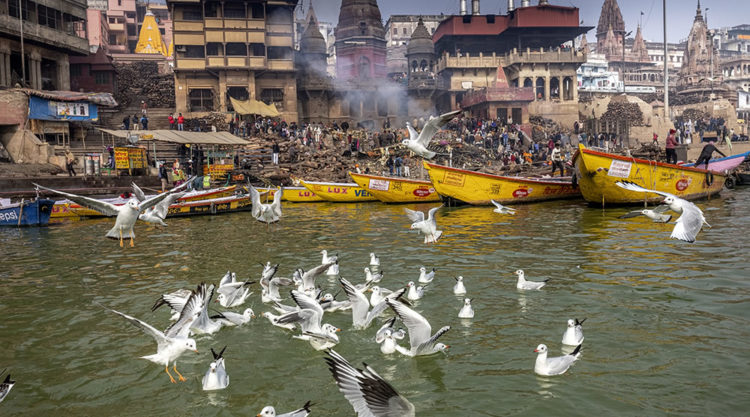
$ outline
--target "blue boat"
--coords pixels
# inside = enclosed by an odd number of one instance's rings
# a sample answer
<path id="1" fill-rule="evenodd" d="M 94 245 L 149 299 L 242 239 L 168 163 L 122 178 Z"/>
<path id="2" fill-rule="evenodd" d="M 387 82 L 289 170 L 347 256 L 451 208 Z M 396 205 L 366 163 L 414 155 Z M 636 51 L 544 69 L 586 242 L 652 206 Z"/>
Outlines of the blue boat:
<path id="1" fill-rule="evenodd" d="M 19 203 L 9 204 L 0 204 L 0 226 L 36 226 L 47 225 L 49 221 L 55 201 L 48 199 L 37 199 L 30 201 L 23 201 Z"/>

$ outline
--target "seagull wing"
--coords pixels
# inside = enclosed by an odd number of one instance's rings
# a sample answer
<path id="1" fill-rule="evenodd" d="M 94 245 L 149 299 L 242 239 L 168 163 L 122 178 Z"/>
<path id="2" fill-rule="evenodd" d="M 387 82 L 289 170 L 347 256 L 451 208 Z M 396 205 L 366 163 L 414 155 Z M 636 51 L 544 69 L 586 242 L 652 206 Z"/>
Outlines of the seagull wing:
<path id="1" fill-rule="evenodd" d="M 386 321 L 379 329 L 376 334 L 376 338 L 375 339 L 376 343 L 382 343 L 384 339 L 384 335 L 386 330 L 393 328 L 397 319 L 397 317 L 392 317 L 392 318 Z"/>
<path id="2" fill-rule="evenodd" d="M 664 204 L 656 206 L 652 210 L 656 213 L 664 213 L 670 209 L 669 205 Z"/>
<path id="3" fill-rule="evenodd" d="M 458 110 L 443 114 L 435 118 L 432 118 L 426 123 L 417 140 L 422 146 L 427 147 L 434 136 L 439 130 L 457 115 L 462 111 Z"/>
<path id="4" fill-rule="evenodd" d="M 99 212 L 107 216 L 117 216 L 119 213 L 119 207 L 107 202 L 87 197 L 56 190 L 44 187 L 37 184 L 33 184 L 38 188 L 64 196 L 68 199 L 80 205 Z"/>
<path id="5" fill-rule="evenodd" d="M 689 242 L 694 242 L 697 235 L 700 231 L 705 220 L 702 211 L 692 203 L 684 201 L 683 204 L 683 211 L 681 216 L 676 220 L 674 229 L 669 237 Z"/>
<path id="6" fill-rule="evenodd" d="M 273 212 L 275 216 L 281 217 L 282 213 L 281 212 L 281 203 L 283 192 L 283 187 L 281 188 L 275 192 L 274 199 L 273 203 L 271 205 Z"/>
<path id="7" fill-rule="evenodd" d="M 499 209 L 502 209 L 506 207 L 501 204 L 493 200 L 491 200 L 491 203 Z"/>
<path id="8" fill-rule="evenodd" d="M 431 327 L 428 321 L 421 315 L 415 311 L 401 303 L 387 298 L 386 302 L 394 311 L 399 318 L 406 326 L 409 334 L 410 344 L 412 348 L 416 348 L 430 339 L 431 335 Z"/>
<path id="9" fill-rule="evenodd" d="M 150 197 L 139 203 L 139 210 L 142 211 L 154 206 L 168 197 L 172 194 L 181 190 L 185 188 L 191 181 L 189 180 L 184 183 L 166 192 Z"/>
<path id="10" fill-rule="evenodd" d="M 175 193 L 171 194 L 166 198 L 154 206 L 154 210 L 156 215 L 163 220 L 165 219 L 168 213 L 168 208 L 187 193 L 185 192 Z"/>
<path id="11" fill-rule="evenodd" d="M 337 262 L 330 262 L 325 264 L 320 265 L 307 271 L 302 274 L 301 278 L 306 289 L 307 288 L 315 288 L 315 278 L 324 272 L 330 267 Z"/>
<path id="12" fill-rule="evenodd" d="M 428 216 L 427 220 L 436 226 L 436 221 L 435 214 L 439 209 L 443 207 L 443 205 L 439 205 L 441 206 L 435 207 L 433 208 L 428 211 Z"/>
<path id="13" fill-rule="evenodd" d="M 432 351 L 434 346 L 439 338 L 448 331 L 450 330 L 451 326 L 445 326 L 440 329 L 431 337 L 426 341 L 424 343 L 420 344 L 417 350 L 422 351 L 422 350 L 427 351 Z"/>
<path id="14" fill-rule="evenodd" d="M 411 210 L 407 208 L 404 209 L 407 215 L 412 222 L 417 222 L 424 221 L 424 213 L 420 211 Z"/>
<path id="15" fill-rule="evenodd" d="M 145 194 L 139 186 L 134 182 L 131 183 L 134 194 L 139 202 L 146 200 L 146 196 Z"/>
<path id="16" fill-rule="evenodd" d="M 353 321 L 355 325 L 364 325 L 370 305 L 367 299 L 361 291 L 356 289 L 349 281 L 342 277 L 339 277 L 339 280 L 352 305 L 352 311 Z"/>
<path id="17" fill-rule="evenodd" d="M 187 337 L 191 326 L 200 313 L 213 295 L 214 286 L 201 283 L 191 295 L 183 308 L 177 321 L 166 329 L 165 335 L 169 337 Z"/>
<path id="18" fill-rule="evenodd" d="M 299 323 L 302 331 L 305 332 L 318 333 L 320 330 L 320 316 L 316 311 L 305 308 L 304 309 L 296 310 L 282 315 L 277 318 L 277 323 L 282 324 L 286 324 Z"/>
<path id="19" fill-rule="evenodd" d="M 639 216 L 642 216 L 643 214 L 641 210 L 637 210 L 629 212 L 626 214 L 618 217 L 622 219 L 627 218 L 631 218 Z"/>
<path id="20" fill-rule="evenodd" d="M 252 216 L 257 219 L 260 215 L 261 211 L 261 204 L 260 195 L 258 191 L 250 184 L 250 190 L 252 205 Z"/>
<path id="21" fill-rule="evenodd" d="M 407 122 L 406 124 L 408 132 L 409 132 L 409 139 L 413 141 L 419 140 L 418 139 L 419 135 L 417 132 L 410 123 Z"/>
<path id="22" fill-rule="evenodd" d="M 675 195 L 668 193 L 655 190 L 648 189 L 632 182 L 628 181 L 617 181 L 615 184 L 621 188 L 631 191 L 638 192 L 648 192 L 660 195 L 667 197 L 671 196 L 677 198 Z"/>
<path id="23" fill-rule="evenodd" d="M 308 296 L 303 293 L 296 290 L 292 290 L 291 295 L 296 304 L 302 309 L 308 309 L 314 311 L 317 315 L 317 325 L 319 330 L 324 312 L 322 308 L 318 302 L 313 298 Z"/>
<path id="24" fill-rule="evenodd" d="M 167 338 L 164 333 L 163 333 L 152 326 L 138 319 L 128 315 L 115 310 L 109 309 L 114 313 L 122 317 L 131 322 L 135 326 L 143 330 L 147 334 L 153 337 L 156 341 L 158 345 L 161 345 L 167 343 Z"/>

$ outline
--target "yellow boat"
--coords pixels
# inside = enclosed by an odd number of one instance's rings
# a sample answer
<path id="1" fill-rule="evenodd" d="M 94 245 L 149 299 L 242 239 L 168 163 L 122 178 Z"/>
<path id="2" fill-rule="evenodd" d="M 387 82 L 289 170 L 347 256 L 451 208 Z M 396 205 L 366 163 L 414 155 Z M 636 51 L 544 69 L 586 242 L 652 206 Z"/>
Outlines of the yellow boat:
<path id="1" fill-rule="evenodd" d="M 299 181 L 302 185 L 326 201 L 333 202 L 359 202 L 378 201 L 375 197 L 366 190 L 355 183 L 342 183 Z"/>
<path id="2" fill-rule="evenodd" d="M 432 183 L 440 195 L 474 205 L 491 205 L 491 200 L 504 204 L 517 204 L 580 197 L 580 190 L 568 179 L 547 179 L 524 177 L 509 177 L 464 170 L 446 166 L 429 163 L 425 161 L 424 166 L 427 170 Z"/>
<path id="3" fill-rule="evenodd" d="M 311 191 L 304 187 L 299 187 L 293 186 L 291 187 L 284 187 L 284 192 L 282 197 L 282 201 L 297 202 L 320 202 L 325 200 Z"/>
<path id="4" fill-rule="evenodd" d="M 349 172 L 350 177 L 360 186 L 366 190 L 376 198 L 382 202 L 387 203 L 402 203 L 429 202 L 440 201 L 440 197 L 430 181 L 418 180 L 396 177 L 388 177 L 365 174 L 360 174 Z"/>
<path id="5" fill-rule="evenodd" d="M 726 174 L 692 167 L 688 167 L 590 150 L 580 145 L 574 157 L 577 182 L 585 200 L 591 203 L 603 205 L 608 204 L 632 204 L 662 201 L 664 197 L 654 194 L 627 191 L 615 185 L 617 181 L 628 180 L 649 189 L 670 193 L 687 200 L 709 197 L 720 192 L 726 179 Z"/>

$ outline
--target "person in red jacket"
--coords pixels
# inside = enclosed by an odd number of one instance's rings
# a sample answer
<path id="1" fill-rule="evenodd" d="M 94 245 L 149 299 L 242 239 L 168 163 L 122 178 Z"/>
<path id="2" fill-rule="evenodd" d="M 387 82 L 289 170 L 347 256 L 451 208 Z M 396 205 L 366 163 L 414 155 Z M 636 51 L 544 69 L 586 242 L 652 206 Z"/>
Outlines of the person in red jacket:
<path id="1" fill-rule="evenodd" d="M 669 134 L 666 139 L 666 153 L 667 163 L 677 164 L 677 155 L 675 150 L 677 143 L 675 136 L 676 130 L 674 129 L 670 129 Z"/>
<path id="2" fill-rule="evenodd" d="M 175 128 L 175 117 L 174 119 L 173 114 L 170 113 L 169 117 L 168 118 L 170 129 L 170 130 L 174 130 Z"/>
<path id="3" fill-rule="evenodd" d="M 184 129 L 184 118 L 181 112 L 178 116 L 177 119 L 177 126 L 179 131 L 183 131 Z"/>

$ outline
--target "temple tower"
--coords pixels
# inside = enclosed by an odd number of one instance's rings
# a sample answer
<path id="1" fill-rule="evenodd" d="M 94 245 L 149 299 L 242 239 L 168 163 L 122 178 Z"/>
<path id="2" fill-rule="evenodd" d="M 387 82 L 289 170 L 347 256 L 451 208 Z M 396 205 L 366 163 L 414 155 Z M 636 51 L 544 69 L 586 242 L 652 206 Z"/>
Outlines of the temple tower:
<path id="1" fill-rule="evenodd" d="M 679 84 L 684 85 L 690 85 L 699 83 L 702 81 L 709 81 L 715 77 L 717 78 L 721 76 L 718 59 L 712 42 L 710 38 L 708 28 L 701 12 L 700 0 L 698 2 L 696 15 L 686 44 L 683 61 L 680 71 L 679 78 Z"/>
<path id="2" fill-rule="evenodd" d="M 342 0 L 338 23 L 335 30 L 337 65 L 337 78 L 341 80 L 363 80 L 384 78 L 387 72 L 386 65 L 386 46 L 385 35 L 377 0 Z"/>
<path id="3" fill-rule="evenodd" d="M 597 41 L 597 53 L 603 53 L 606 49 L 607 43 L 612 44 L 617 44 L 622 45 L 623 39 L 625 32 L 625 24 L 620 9 L 616 0 L 605 0 L 602 6 L 600 17 L 598 22 L 596 35 Z M 611 28 L 614 39 L 607 40 L 607 34 Z"/>

